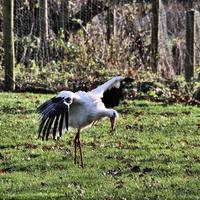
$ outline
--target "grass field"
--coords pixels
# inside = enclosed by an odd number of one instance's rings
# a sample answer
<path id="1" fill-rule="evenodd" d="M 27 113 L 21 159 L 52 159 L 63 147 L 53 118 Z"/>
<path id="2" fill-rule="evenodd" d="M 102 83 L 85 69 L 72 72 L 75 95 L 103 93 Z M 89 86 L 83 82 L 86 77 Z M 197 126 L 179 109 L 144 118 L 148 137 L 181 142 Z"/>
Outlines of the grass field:
<path id="1" fill-rule="evenodd" d="M 73 130 L 58 141 L 49 140 L 48 142 L 37 139 L 38 117 L 35 111 L 36 106 L 43 101 L 52 95 L 44 95 L 24 93 L 0 93 L 0 100 L 0 199 L 95 199 L 110 200 L 115 199 L 119 200 L 140 199 L 200 199 L 200 133 L 197 129 L 197 125 L 200 121 L 199 108 L 190 106 L 178 105 L 166 105 L 144 101 L 134 101 L 125 106 L 124 105 L 117 108 L 120 115 L 117 125 L 117 130 L 113 135 L 110 131 L 110 127 L 109 120 L 100 121 L 93 128 L 84 130 L 81 135 L 84 156 L 85 168 L 81 168 L 73 163 L 73 139 L 76 132 Z"/>

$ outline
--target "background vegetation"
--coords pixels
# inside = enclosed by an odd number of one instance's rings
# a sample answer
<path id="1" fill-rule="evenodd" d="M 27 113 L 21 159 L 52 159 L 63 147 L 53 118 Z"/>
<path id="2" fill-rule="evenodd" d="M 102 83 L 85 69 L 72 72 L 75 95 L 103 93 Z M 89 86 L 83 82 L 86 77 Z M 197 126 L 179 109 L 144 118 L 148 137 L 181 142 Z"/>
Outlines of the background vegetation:
<path id="1" fill-rule="evenodd" d="M 183 75 L 186 52 L 185 41 L 186 22 L 185 18 L 189 3 L 193 3 L 192 7 L 196 10 L 196 67 L 198 73 L 200 60 L 200 1 L 166 0 L 161 0 L 159 59 L 159 69 L 156 75 L 151 72 L 151 30 L 152 8 L 149 0 L 83 0 L 53 0 L 49 1 L 41 0 L 14 0 L 14 38 L 16 61 L 15 69 L 16 75 L 16 91 L 27 91 L 54 92 L 65 88 L 75 91 L 81 89 L 88 90 L 111 77 L 119 74 L 128 75 L 135 79 L 135 83 L 125 90 L 126 100 L 117 109 L 120 115 L 116 132 L 110 134 L 108 121 L 100 121 L 92 128 L 84 131 L 80 136 L 83 144 L 85 169 L 73 164 L 73 146 L 74 132 L 69 132 L 57 142 L 51 140 L 43 142 L 37 139 L 38 116 L 35 112 L 37 106 L 53 95 L 47 95 L 28 93 L 0 93 L 0 198 L 5 199 L 103 199 L 107 200 L 116 199 L 199 199 L 200 193 L 199 179 L 200 175 L 199 136 L 199 116 L 200 92 L 198 78 L 194 78 L 188 86 L 185 81 Z M 2 28 L 3 0 L 0 0 L 0 90 L 4 90 L 4 52 Z M 48 2 L 47 9 L 40 9 L 46 6 L 40 3 Z M 44 18 L 46 12 L 49 14 Z"/>
<path id="2" fill-rule="evenodd" d="M 48 37 L 44 49 L 42 37 L 45 31 L 41 23 L 40 0 L 28 1 L 30 0 L 14 0 L 14 29 L 16 64 L 16 82 L 17 88 L 21 88 L 31 86 L 35 86 L 58 89 L 65 87 L 72 89 L 74 85 L 84 85 L 79 79 L 87 81 L 85 82 L 95 81 L 97 77 L 101 79 L 121 73 L 131 75 L 140 80 L 151 80 L 156 77 L 151 74 L 150 63 L 151 14 L 151 3 L 148 1 L 110 1 L 109 8 L 105 1 L 81 1 L 77 0 L 65 1 L 60 0 L 56 1 L 48 1 Z M 182 75 L 184 70 L 186 18 L 185 12 L 188 7 L 187 1 L 175 0 L 161 1 L 160 30 L 159 63 L 159 77 L 168 78 L 174 78 L 178 75 Z M 200 2 L 194 1 L 194 7 L 196 11 L 196 63 L 197 69 L 199 64 L 200 56 L 199 46 L 200 42 L 199 34 L 200 28 Z M 0 80 L 3 81 L 4 77 L 2 38 L 2 34 L 0 34 Z M 2 16 L 2 1 L 0 1 L 0 16 Z M 0 21 L 0 32 L 2 32 L 2 21 Z M 63 2 L 68 2 L 68 7 L 66 8 Z M 63 14 L 67 12 L 67 17 L 63 18 Z"/>

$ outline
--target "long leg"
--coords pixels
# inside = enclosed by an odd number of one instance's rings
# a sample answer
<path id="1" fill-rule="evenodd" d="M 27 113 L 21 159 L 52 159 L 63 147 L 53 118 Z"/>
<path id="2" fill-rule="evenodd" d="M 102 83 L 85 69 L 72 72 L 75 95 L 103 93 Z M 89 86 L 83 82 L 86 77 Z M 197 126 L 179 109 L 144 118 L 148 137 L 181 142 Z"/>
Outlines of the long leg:
<path id="1" fill-rule="evenodd" d="M 76 165 L 76 160 L 77 152 L 76 154 L 77 148 L 77 143 L 78 135 L 78 131 L 77 133 L 74 140 L 74 162 Z"/>
<path id="2" fill-rule="evenodd" d="M 81 146 L 80 139 L 80 131 L 78 128 L 78 131 L 75 137 L 74 142 L 74 151 L 75 155 L 74 156 L 74 162 L 76 165 L 77 157 L 76 159 L 77 155 L 77 144 L 80 151 L 81 165 L 82 168 L 83 166 L 83 159 Z"/>
<path id="3" fill-rule="evenodd" d="M 81 162 L 81 167 L 83 167 L 83 159 L 81 146 L 80 139 L 80 131 L 79 129 L 77 135 L 78 133 L 78 144 L 80 152 Z"/>

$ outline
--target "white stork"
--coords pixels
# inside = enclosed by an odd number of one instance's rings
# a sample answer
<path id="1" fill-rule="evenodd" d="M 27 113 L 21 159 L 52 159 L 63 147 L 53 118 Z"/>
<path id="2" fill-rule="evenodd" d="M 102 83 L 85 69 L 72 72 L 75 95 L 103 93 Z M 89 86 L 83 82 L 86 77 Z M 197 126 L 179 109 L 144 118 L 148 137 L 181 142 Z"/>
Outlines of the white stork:
<path id="1" fill-rule="evenodd" d="M 68 127 L 76 128 L 77 132 L 74 141 L 74 152 L 75 154 L 74 161 L 76 165 L 76 160 L 77 146 L 80 151 L 81 165 L 83 168 L 83 162 L 81 145 L 80 140 L 80 131 L 84 128 L 96 121 L 104 117 L 110 118 L 112 131 L 115 129 L 115 122 L 118 115 L 117 111 L 110 108 L 118 105 L 119 101 L 123 99 L 122 91 L 122 87 L 124 82 L 130 82 L 133 80 L 130 78 L 125 78 L 121 76 L 117 76 L 108 81 L 107 82 L 88 92 L 80 91 L 74 93 L 70 91 L 61 91 L 57 96 L 50 99 L 45 102 L 37 108 L 38 113 L 40 114 L 39 137 L 41 136 L 44 141 L 44 139 L 48 140 L 49 135 L 52 134 L 54 139 L 62 136 L 63 130 L 68 130 Z"/>

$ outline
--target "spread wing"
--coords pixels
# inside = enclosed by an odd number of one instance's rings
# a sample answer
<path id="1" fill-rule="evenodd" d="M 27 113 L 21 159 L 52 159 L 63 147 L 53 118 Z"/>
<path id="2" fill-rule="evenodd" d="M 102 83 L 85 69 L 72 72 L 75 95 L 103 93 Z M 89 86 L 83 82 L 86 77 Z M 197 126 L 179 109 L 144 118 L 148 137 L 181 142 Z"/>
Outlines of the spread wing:
<path id="1" fill-rule="evenodd" d="M 68 131 L 68 129 L 69 109 L 71 104 L 77 100 L 76 96 L 74 93 L 67 91 L 61 91 L 57 96 L 50 99 L 45 102 L 37 108 L 37 111 L 40 115 L 40 120 L 39 131 L 38 129 L 39 134 L 38 137 L 42 137 L 43 141 L 44 139 L 48 140 L 49 134 L 52 133 L 54 139 L 56 139 L 56 135 L 58 131 L 60 137 L 62 136 L 62 132 L 65 127 Z"/>
<path id="2" fill-rule="evenodd" d="M 134 80 L 132 79 L 127 77 L 127 78 L 121 76 L 117 76 L 103 84 L 99 86 L 91 91 L 92 94 L 97 96 L 101 98 L 102 98 L 102 102 L 104 103 L 105 107 L 110 108 L 114 107 L 115 106 L 119 105 L 120 100 L 123 100 L 123 90 L 126 84 L 131 82 Z"/>

